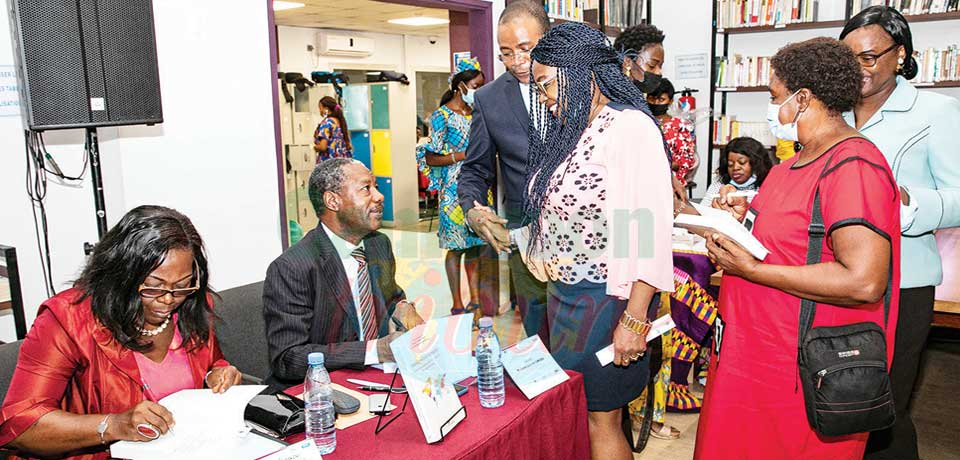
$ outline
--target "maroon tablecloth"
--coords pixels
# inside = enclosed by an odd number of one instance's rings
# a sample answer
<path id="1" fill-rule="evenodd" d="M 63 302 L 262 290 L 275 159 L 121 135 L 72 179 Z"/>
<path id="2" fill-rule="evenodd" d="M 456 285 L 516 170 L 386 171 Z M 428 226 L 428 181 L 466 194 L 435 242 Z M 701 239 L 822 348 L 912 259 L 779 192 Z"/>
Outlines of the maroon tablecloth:
<path id="1" fill-rule="evenodd" d="M 430 459 L 509 459 L 513 460 L 536 459 L 588 459 L 590 454 L 585 396 L 582 375 L 572 371 L 567 371 L 571 379 L 529 401 L 510 380 L 506 378 L 506 401 L 500 408 L 488 409 L 480 407 L 476 385 L 460 398 L 467 411 L 466 419 L 459 424 L 440 442 L 427 444 L 416 418 L 412 404 L 408 403 L 403 414 L 378 434 L 374 433 L 377 421 L 373 419 L 337 432 L 337 447 L 335 452 L 323 457 L 332 460 L 393 458 Z M 331 381 L 352 389 L 357 386 L 347 382 L 346 378 L 356 378 L 389 384 L 391 377 L 376 369 L 370 368 L 363 371 L 341 370 L 331 373 Z M 402 405 L 403 395 L 393 395 L 390 400 L 397 406 Z M 302 393 L 302 384 L 286 390 L 288 394 Z M 286 438 L 289 443 L 304 439 L 303 433 Z"/>

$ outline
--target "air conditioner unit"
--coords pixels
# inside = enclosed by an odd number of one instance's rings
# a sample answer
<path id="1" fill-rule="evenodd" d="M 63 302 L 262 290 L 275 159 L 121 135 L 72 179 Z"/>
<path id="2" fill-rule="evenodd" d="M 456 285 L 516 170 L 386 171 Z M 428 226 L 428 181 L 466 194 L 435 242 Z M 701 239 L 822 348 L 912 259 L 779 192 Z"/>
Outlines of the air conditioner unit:
<path id="1" fill-rule="evenodd" d="M 363 57 L 370 56 L 374 50 L 374 40 L 369 38 L 357 37 L 324 33 L 319 33 L 318 38 L 319 45 L 318 47 L 319 53 L 323 55 L 338 56 Z"/>

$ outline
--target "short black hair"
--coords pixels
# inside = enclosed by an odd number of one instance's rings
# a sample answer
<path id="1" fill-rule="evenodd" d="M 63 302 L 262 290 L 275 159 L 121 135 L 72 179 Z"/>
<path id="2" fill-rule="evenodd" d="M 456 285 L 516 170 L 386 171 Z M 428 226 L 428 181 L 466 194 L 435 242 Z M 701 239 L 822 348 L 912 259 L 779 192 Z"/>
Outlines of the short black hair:
<path id="1" fill-rule="evenodd" d="M 731 179 L 727 165 L 729 153 L 736 153 L 747 156 L 749 160 L 751 168 L 751 174 L 756 176 L 756 186 L 759 187 L 764 181 L 773 165 L 773 160 L 770 151 L 754 138 L 748 137 L 738 137 L 729 141 L 722 151 L 718 173 L 721 184 L 729 184 Z"/>
<path id="2" fill-rule="evenodd" d="M 903 46 L 907 59 L 897 73 L 908 80 L 914 78 L 918 72 L 918 64 L 913 55 L 912 35 L 908 22 L 900 12 L 890 6 L 875 5 L 865 9 L 847 21 L 839 37 L 842 41 L 850 33 L 857 29 L 871 25 L 878 25 L 882 27 L 897 45 Z"/>
<path id="3" fill-rule="evenodd" d="M 188 350 L 196 349 L 208 341 L 213 310 L 208 298 L 209 288 L 209 276 L 203 242 L 189 218 L 175 210 L 161 206 L 143 205 L 130 210 L 104 236 L 96 246 L 75 285 L 83 293 L 78 302 L 90 297 L 92 312 L 97 321 L 109 330 L 113 338 L 125 348 L 137 351 L 152 350 L 153 343 L 140 334 L 145 321 L 139 287 L 151 272 L 161 265 L 170 250 L 179 249 L 191 251 L 196 269 L 195 282 L 200 288 L 184 300 L 177 309 L 178 315 L 177 324 Z"/>
<path id="4" fill-rule="evenodd" d="M 665 38 L 664 33 L 658 28 L 651 24 L 641 24 L 625 28 L 615 40 L 614 47 L 617 51 L 624 52 L 631 51 L 639 53 L 645 47 L 652 44 L 662 44 Z"/>
<path id="5" fill-rule="evenodd" d="M 326 191 L 339 192 L 342 188 L 345 177 L 343 169 L 347 164 L 361 163 L 351 158 L 332 158 L 319 163 L 314 169 L 309 178 L 308 189 L 308 195 L 317 216 L 319 216 L 325 208 L 323 196 Z"/>
<path id="6" fill-rule="evenodd" d="M 797 43 L 792 43 L 780 49 L 771 60 L 771 65 L 776 75 L 791 93 L 806 87 L 831 112 L 840 113 L 852 110 L 860 97 L 862 85 L 862 75 L 860 66 L 854 54 L 850 48 L 838 40 L 825 37 L 818 37 Z"/>
<path id="7" fill-rule="evenodd" d="M 666 94 L 671 99 L 673 99 L 676 93 L 675 89 L 671 81 L 666 78 L 662 78 L 658 87 L 646 95 L 649 96 L 656 97 L 662 94 Z"/>
<path id="8" fill-rule="evenodd" d="M 507 5 L 502 12 L 498 20 L 498 27 L 518 18 L 526 16 L 535 19 L 541 27 L 541 32 L 544 33 L 550 29 L 550 21 L 542 2 L 529 0 L 515 0 Z"/>

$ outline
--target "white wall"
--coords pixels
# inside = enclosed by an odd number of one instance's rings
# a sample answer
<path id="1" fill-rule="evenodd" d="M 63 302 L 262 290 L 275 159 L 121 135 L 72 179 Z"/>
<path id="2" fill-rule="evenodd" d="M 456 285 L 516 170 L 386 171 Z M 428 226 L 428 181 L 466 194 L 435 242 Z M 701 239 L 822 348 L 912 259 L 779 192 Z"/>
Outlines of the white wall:
<path id="1" fill-rule="evenodd" d="M 413 71 L 429 68 L 440 68 L 449 70 L 450 56 L 448 34 L 437 35 L 436 43 L 431 44 L 428 38 L 424 36 L 378 33 L 370 32 L 279 26 L 278 35 L 280 62 L 278 67 L 279 71 L 301 72 L 306 75 L 315 70 L 331 71 L 335 68 L 374 68 L 392 70 L 408 73 L 412 80 Z M 374 41 L 374 53 L 366 57 L 349 57 L 320 55 L 316 49 L 309 51 L 307 45 L 317 46 L 317 33 L 327 33 L 354 37 L 369 38 Z"/>
<path id="2" fill-rule="evenodd" d="M 160 204 L 177 208 L 191 218 L 205 240 L 211 263 L 211 283 L 219 290 L 261 280 L 267 265 L 281 251 L 271 75 L 266 2 L 218 0 L 187 2 L 155 0 L 154 7 L 163 109 L 165 122 L 157 126 L 100 129 L 108 219 L 112 226 L 126 210 L 141 204 Z M 17 117 L 0 117 L 0 243 L 17 247 L 28 326 L 32 321 L 39 305 L 46 297 L 24 178 L 25 162 L 21 120 Z M 83 263 L 82 243 L 97 239 L 89 175 L 80 188 L 51 184 L 47 202 L 54 279 L 58 290 L 67 287 Z M 79 171 L 82 161 L 82 130 L 47 133 L 48 148 L 67 173 Z M 0 10 L 0 66 L 13 64 L 6 9 Z M 0 316 L 0 340 L 12 340 L 12 319 Z M 194 76 L 199 72 L 213 73 L 214 78 L 203 82 Z"/>

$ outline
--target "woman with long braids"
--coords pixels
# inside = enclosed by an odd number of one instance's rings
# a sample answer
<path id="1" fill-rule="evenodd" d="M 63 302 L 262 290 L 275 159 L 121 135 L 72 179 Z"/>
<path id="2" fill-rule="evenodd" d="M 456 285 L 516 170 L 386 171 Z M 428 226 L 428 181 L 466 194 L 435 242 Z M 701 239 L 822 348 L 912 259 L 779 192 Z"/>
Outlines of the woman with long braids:
<path id="1" fill-rule="evenodd" d="M 430 117 L 430 142 L 416 149 L 418 167 L 430 180 L 429 189 L 439 191 L 439 217 L 438 236 L 441 249 L 446 249 L 445 268 L 453 302 L 451 314 L 479 312 L 480 306 L 480 253 L 485 241 L 467 227 L 464 213 L 458 201 L 458 180 L 462 163 L 466 157 L 475 91 L 484 84 L 484 75 L 476 59 L 459 60 L 456 72 L 450 77 L 450 87 L 441 98 L 439 107 Z M 469 291 L 469 302 L 465 306 L 461 296 L 461 259 L 467 276 Z M 487 204 L 492 204 L 492 193 L 488 190 Z"/>
<path id="2" fill-rule="evenodd" d="M 602 33 L 579 23 L 564 23 L 546 32 L 532 53 L 532 78 L 539 101 L 547 110 L 532 110 L 526 212 L 529 226 L 496 237 L 514 239 L 532 272 L 548 282 L 548 316 L 552 354 L 563 368 L 583 373 L 588 407 L 592 457 L 596 459 L 631 459 L 631 451 L 621 428 L 621 408 L 641 393 L 649 378 L 645 336 L 649 328 L 648 307 L 656 290 L 673 291 L 671 248 L 672 209 L 670 172 L 661 134 L 640 92 L 621 70 L 621 58 Z M 614 343 L 614 362 L 602 367 L 594 353 Z"/>

